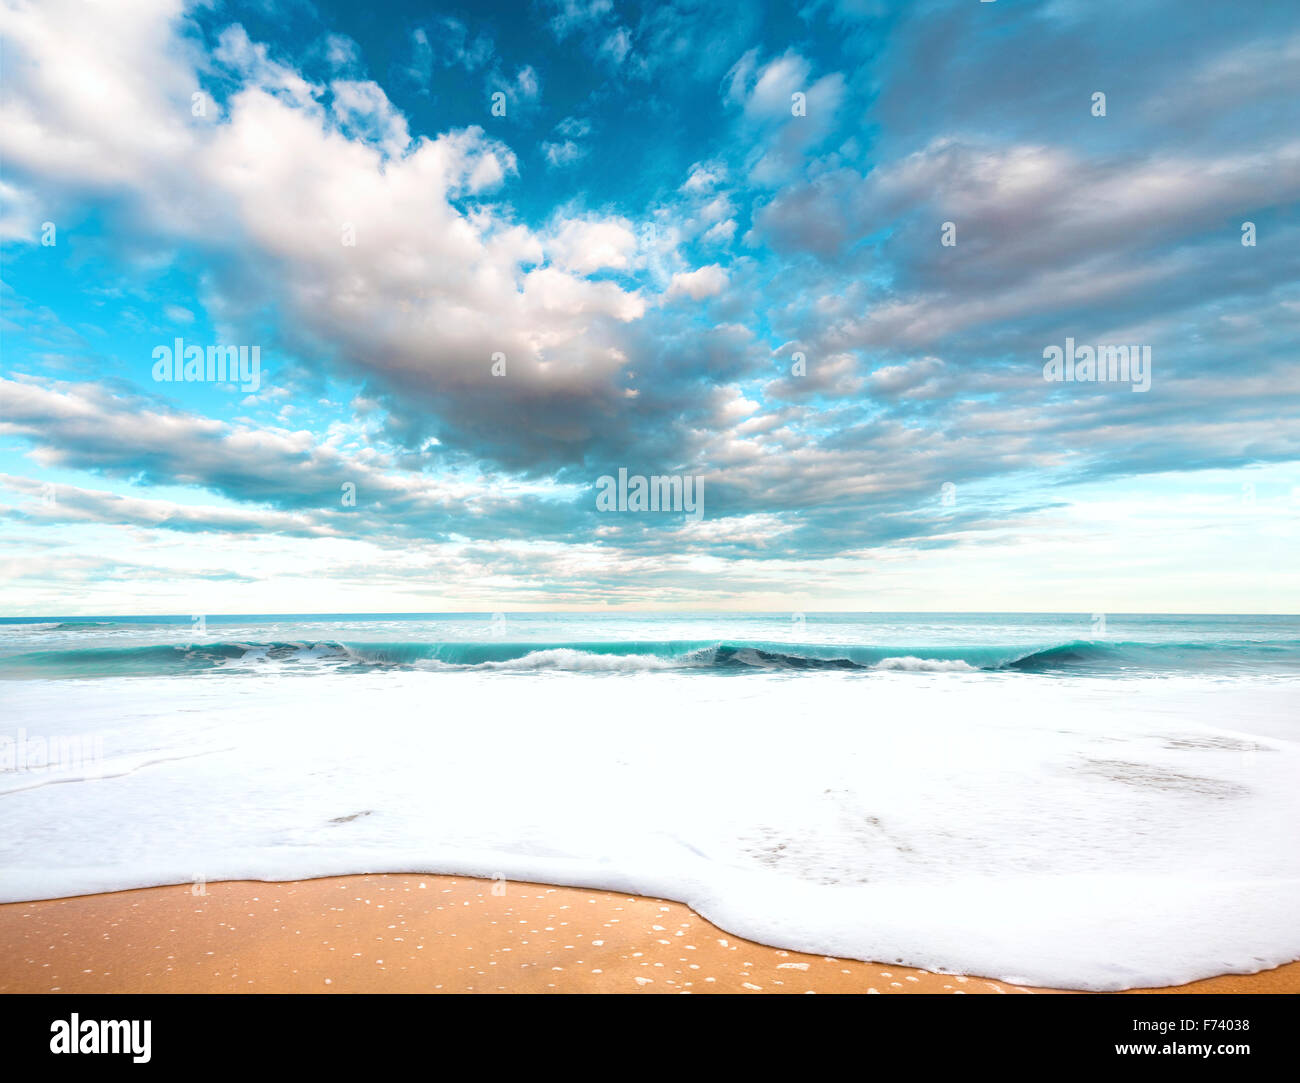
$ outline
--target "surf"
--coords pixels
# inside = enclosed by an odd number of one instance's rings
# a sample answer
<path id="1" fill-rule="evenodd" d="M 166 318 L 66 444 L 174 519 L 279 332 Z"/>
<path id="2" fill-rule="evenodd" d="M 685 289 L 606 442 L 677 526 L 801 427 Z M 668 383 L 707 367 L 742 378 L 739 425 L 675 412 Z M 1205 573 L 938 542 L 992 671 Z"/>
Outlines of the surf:
<path id="1" fill-rule="evenodd" d="M 193 642 L 81 645 L 0 654 L 0 678 L 89 678 L 119 676 L 207 675 L 329 671 L 356 673 L 420 669 L 444 672 L 637 672 L 653 670 L 741 673 L 774 672 L 792 675 L 829 671 L 868 675 L 881 672 L 1018 674 L 1027 676 L 1086 675 L 1105 677 L 1191 673 L 1246 673 L 1260 670 L 1300 674 L 1300 640 L 1243 640 L 1231 643 L 1071 640 L 1034 646 L 1012 644 L 951 646 L 799 643 L 772 640 L 540 641 L 457 640 L 453 641 L 267 640 L 243 639 Z M 94 629 L 78 630 L 85 637 Z"/>

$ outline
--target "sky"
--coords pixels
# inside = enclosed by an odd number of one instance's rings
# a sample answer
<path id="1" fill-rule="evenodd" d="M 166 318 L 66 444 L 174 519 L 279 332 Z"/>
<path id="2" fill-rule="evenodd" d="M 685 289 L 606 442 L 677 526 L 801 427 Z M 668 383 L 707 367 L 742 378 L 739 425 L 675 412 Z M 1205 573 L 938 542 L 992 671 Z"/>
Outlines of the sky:
<path id="1" fill-rule="evenodd" d="M 1234 5 L 1196 0 L 813 0 L 788 4 L 550 0 L 465 4 L 0 0 L 0 575 L 3 615 L 600 609 L 1180 612 L 1300 613 L 1300 10 L 1291 0 Z M 1149 350 L 1148 380 L 1048 380 L 1044 358 L 1068 345 Z M 599 506 L 602 477 L 699 478 L 701 513 Z M 244 347 L 257 379 L 159 380 L 158 357 L 180 339 L 184 347 Z"/>

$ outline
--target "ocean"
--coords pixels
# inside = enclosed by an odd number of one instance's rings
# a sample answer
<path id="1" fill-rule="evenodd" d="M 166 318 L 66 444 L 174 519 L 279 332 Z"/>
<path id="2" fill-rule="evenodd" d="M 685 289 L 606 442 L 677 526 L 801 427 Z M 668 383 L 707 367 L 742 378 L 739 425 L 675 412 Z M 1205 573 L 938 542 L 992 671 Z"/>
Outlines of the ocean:
<path id="1" fill-rule="evenodd" d="M 783 947 L 1050 986 L 1095 989 L 1171 984 L 1226 972 L 1253 972 L 1300 956 L 1300 617 L 1085 614 L 502 614 L 0 618 L 0 902 L 235 878 L 284 879 L 355 872 L 425 871 L 588 886 L 680 899 L 732 933 Z"/>

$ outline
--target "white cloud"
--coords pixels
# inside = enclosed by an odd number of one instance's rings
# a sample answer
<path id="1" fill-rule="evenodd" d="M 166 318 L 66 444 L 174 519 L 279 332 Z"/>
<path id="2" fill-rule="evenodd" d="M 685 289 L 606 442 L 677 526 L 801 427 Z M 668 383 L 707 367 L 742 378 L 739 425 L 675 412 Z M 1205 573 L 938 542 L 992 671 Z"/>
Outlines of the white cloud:
<path id="1" fill-rule="evenodd" d="M 705 232 L 701 239 L 704 243 L 715 244 L 722 244 L 729 243 L 733 238 L 737 228 L 737 222 L 733 219 L 728 219 L 713 226 Z"/>
<path id="2" fill-rule="evenodd" d="M 528 100 L 536 99 L 540 93 L 540 80 L 535 70 L 530 66 L 526 65 L 519 70 L 516 76 L 515 85 L 518 94 L 521 99 Z"/>
<path id="3" fill-rule="evenodd" d="M 612 0 L 551 0 L 551 6 L 556 12 L 549 21 L 555 34 L 561 40 L 573 32 L 586 29 L 593 25 L 598 24 L 614 11 Z"/>
<path id="4" fill-rule="evenodd" d="M 549 165 L 557 168 L 572 164 L 582 159 L 587 153 L 586 148 L 571 140 L 566 140 L 562 142 L 543 142 L 542 147 L 543 153 Z"/>
<path id="5" fill-rule="evenodd" d="M 179 324 L 188 324 L 194 321 L 194 314 L 190 309 L 174 304 L 168 304 L 164 306 L 164 315 L 170 320 Z"/>
<path id="6" fill-rule="evenodd" d="M 775 117 L 788 117 L 791 113 L 792 93 L 807 91 L 811 67 L 806 59 L 791 51 L 774 59 L 757 71 L 757 75 L 752 84 L 748 86 L 744 101 L 744 109 L 749 116 Z"/>
<path id="7" fill-rule="evenodd" d="M 688 178 L 681 187 L 681 191 L 688 194 L 697 194 L 709 191 L 723 180 L 726 175 L 726 166 L 721 163 L 709 162 L 711 163 L 695 163 L 691 168 Z"/>
<path id="8" fill-rule="evenodd" d="M 269 92 L 283 97 L 299 106 L 310 107 L 321 94 L 322 88 L 305 80 L 296 70 L 271 58 L 266 45 L 252 42 L 242 25 L 235 24 L 222 32 L 213 55 L 217 61 L 235 70 L 247 80 Z"/>
<path id="9" fill-rule="evenodd" d="M 565 219 L 554 234 L 543 242 L 548 259 L 557 266 L 580 273 L 588 273 L 602 269 L 628 269 L 636 252 L 637 242 L 630 223 L 625 219 Z"/>
<path id="10" fill-rule="evenodd" d="M 621 65 L 631 49 L 632 40 L 630 31 L 625 27 L 620 26 L 607 36 L 598 51 L 598 55 L 609 58 L 615 66 Z"/>
<path id="11" fill-rule="evenodd" d="M 333 97 L 332 110 L 342 129 L 352 135 L 358 135 L 380 146 L 389 157 L 400 157 L 411 141 L 405 118 L 391 104 L 384 90 L 374 81 L 355 81 L 335 80 L 330 86 Z"/>
<path id="12" fill-rule="evenodd" d="M 665 295 L 666 299 L 671 300 L 684 296 L 699 301 L 720 294 L 728 284 L 727 272 L 717 264 L 711 264 L 689 272 L 681 272 L 673 275 Z"/>
<path id="13" fill-rule="evenodd" d="M 583 118 L 567 117 L 556 125 L 555 131 L 559 138 L 553 141 L 542 142 L 542 151 L 549 165 L 553 167 L 560 167 L 570 165 L 586 156 L 588 149 L 582 141 L 591 133 L 592 127 L 590 121 Z"/>
<path id="14" fill-rule="evenodd" d="M 37 241 L 40 227 L 39 202 L 34 193 L 0 180 L 0 241 L 22 241 L 30 243 Z"/>
<path id="15" fill-rule="evenodd" d="M 124 34 L 103 6 L 52 4 L 3 14 L 8 47 L 0 149 L 15 177 L 35 178 L 53 201 L 89 187 L 111 194 L 133 230 L 145 229 L 161 240 L 195 243 L 217 254 L 206 300 L 214 318 L 237 333 L 273 300 L 297 341 L 318 356 L 333 356 L 346 373 L 373 379 L 422 425 L 435 415 L 500 431 L 498 417 L 539 394 L 564 395 L 573 411 L 611 418 L 609 404 L 624 397 L 617 358 L 628 356 L 617 327 L 643 315 L 646 301 L 615 283 L 585 279 L 588 270 L 626 266 L 631 254 L 627 225 L 552 222 L 547 236 L 515 223 L 512 209 L 482 201 L 518 171 L 513 152 L 476 126 L 409 141 L 405 123 L 376 83 L 346 80 L 333 82 L 329 108 L 322 101 L 325 89 L 306 82 L 235 26 L 221 36 L 217 60 L 243 79 L 219 116 L 193 118 L 190 97 L 203 62 L 177 33 L 179 5 L 138 1 L 123 16 L 132 31 Z M 508 355 L 510 380 L 491 383 L 490 358 L 498 351 Z M 536 74 L 525 68 L 515 83 L 521 94 L 537 93 Z M 556 267 L 524 272 L 543 260 L 545 243 L 553 243 Z"/>

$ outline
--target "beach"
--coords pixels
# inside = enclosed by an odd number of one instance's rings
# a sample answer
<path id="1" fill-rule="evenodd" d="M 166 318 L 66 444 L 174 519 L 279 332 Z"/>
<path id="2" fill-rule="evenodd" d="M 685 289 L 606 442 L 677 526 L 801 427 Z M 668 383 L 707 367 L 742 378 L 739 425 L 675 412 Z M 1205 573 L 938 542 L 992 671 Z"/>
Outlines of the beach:
<path id="1" fill-rule="evenodd" d="M 70 981 L 178 982 L 198 941 L 204 981 L 277 986 L 290 979 L 352 988 L 369 972 L 416 987 L 559 988 L 612 981 L 676 990 L 707 986 L 789 989 L 800 973 L 817 988 L 903 989 L 929 981 L 923 971 L 986 978 L 1003 987 L 1120 991 L 1266 971 L 1300 959 L 1300 861 L 1290 829 L 1300 815 L 1297 622 L 1136 619 L 1122 642 L 1071 640 L 1070 618 L 827 618 L 787 642 L 759 638 L 771 619 L 539 617 L 497 641 L 470 619 L 230 618 L 212 643 L 176 646 L 174 625 L 135 621 L 21 626 L 0 643 L 7 722 L 0 729 L 0 792 L 8 828 L 0 839 L 0 904 L 22 904 L 7 973 L 31 987 L 67 989 Z M 470 924 L 442 932 L 436 904 L 376 925 L 366 895 L 314 898 L 332 878 L 417 871 L 499 883 L 508 894 L 458 898 Z M 557 904 L 605 915 L 578 927 L 583 939 L 537 948 L 559 913 L 506 911 L 531 904 L 516 885 L 536 883 L 539 908 L 574 887 L 592 894 Z M 419 962 L 442 940 L 487 945 L 475 972 Z M 622 907 L 668 914 L 608 958 Z M 536 932 L 528 944 L 492 940 L 493 920 Z M 743 942 L 798 952 L 807 972 L 770 951 L 738 959 Z M 459 892 L 403 882 L 396 901 Z M 702 975 L 689 962 L 713 945 L 726 952 Z M 668 958 L 657 953 L 691 934 L 699 943 Z M 825 959 L 879 960 L 883 967 L 826 964 Z M 298 959 L 345 962 L 337 975 Z M 48 920 L 52 936 L 21 937 Z M 295 914 L 288 931 L 263 921 Z M 412 943 L 401 923 L 425 922 Z M 121 959 L 109 949 L 132 931 Z M 321 949 L 295 956 L 295 939 Z"/>
<path id="2" fill-rule="evenodd" d="M 0 992 L 11 993 L 373 993 L 860 993 L 1005 994 L 1053 992 L 974 976 L 940 974 L 906 967 L 786 951 L 734 937 L 677 902 L 618 893 L 526 883 L 416 874 L 379 874 L 280 882 L 239 881 L 168 886 L 0 906 Z M 1300 992 L 1300 962 L 1250 975 L 1230 975 L 1167 988 L 1163 992 Z"/>
<path id="3" fill-rule="evenodd" d="M 104 758 L 11 774 L 4 797 L 12 828 L 0 846 L 0 900 L 21 904 L 189 882 L 286 881 L 417 870 L 522 883 L 589 885 L 628 896 L 679 899 L 734 936 L 834 958 L 875 959 L 1035 986 L 1103 990 L 1180 984 L 1231 971 L 1257 971 L 1298 958 L 1296 854 L 1287 848 L 1285 825 L 1296 822 L 1290 686 L 1176 681 L 1021 680 L 1011 675 L 907 674 L 727 677 L 450 674 L 416 672 L 237 678 L 13 682 L 20 717 L 43 720 L 45 733 L 103 736 Z"/>

